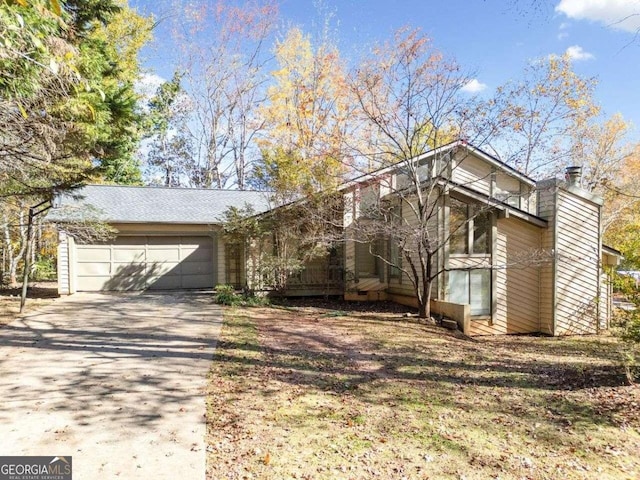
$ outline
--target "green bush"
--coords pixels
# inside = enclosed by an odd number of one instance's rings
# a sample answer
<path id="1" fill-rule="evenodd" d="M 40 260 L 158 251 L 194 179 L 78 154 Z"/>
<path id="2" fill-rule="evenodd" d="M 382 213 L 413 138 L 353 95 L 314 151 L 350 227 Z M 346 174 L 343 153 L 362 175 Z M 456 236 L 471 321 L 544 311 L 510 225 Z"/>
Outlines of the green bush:
<path id="1" fill-rule="evenodd" d="M 615 320 L 616 327 L 613 332 L 622 339 L 624 343 L 621 353 L 622 357 L 622 362 L 628 379 L 630 383 L 634 383 L 640 370 L 640 291 L 636 288 L 634 280 L 628 277 L 614 276 L 614 278 L 619 277 L 614 281 L 614 286 L 619 292 L 623 294 L 625 299 L 634 305 L 635 309 L 620 311 L 616 314 Z"/>
<path id="2" fill-rule="evenodd" d="M 234 306 L 239 305 L 242 301 L 242 296 L 237 293 L 232 285 L 216 285 L 215 290 L 214 301 L 219 304 L 230 306 Z"/>
<path id="3" fill-rule="evenodd" d="M 215 289 L 214 301 L 219 304 L 230 306 L 239 306 L 252 307 L 265 306 L 270 304 L 269 299 L 265 296 L 258 296 L 251 292 L 245 292 L 241 294 L 237 293 L 235 289 L 232 285 L 217 285 Z"/>
<path id="4" fill-rule="evenodd" d="M 56 266 L 55 259 L 50 257 L 40 257 L 35 262 L 32 267 L 31 279 L 35 281 L 42 281 L 55 280 L 57 277 L 57 271 Z"/>

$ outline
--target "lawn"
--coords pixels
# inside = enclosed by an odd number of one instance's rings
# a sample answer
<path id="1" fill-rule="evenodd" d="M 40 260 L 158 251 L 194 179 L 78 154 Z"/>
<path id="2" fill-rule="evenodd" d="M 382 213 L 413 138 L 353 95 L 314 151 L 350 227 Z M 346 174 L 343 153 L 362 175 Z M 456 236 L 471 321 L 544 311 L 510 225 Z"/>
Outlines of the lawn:
<path id="1" fill-rule="evenodd" d="M 640 479 L 640 389 L 627 385 L 623 369 L 618 366 L 618 345 L 611 336 L 555 338 L 522 336 L 470 338 L 406 317 L 402 308 L 385 305 L 331 304 L 311 306 L 299 304 L 293 307 L 228 309 L 210 376 L 207 415 L 208 431 L 207 478 L 322 479 Z"/>

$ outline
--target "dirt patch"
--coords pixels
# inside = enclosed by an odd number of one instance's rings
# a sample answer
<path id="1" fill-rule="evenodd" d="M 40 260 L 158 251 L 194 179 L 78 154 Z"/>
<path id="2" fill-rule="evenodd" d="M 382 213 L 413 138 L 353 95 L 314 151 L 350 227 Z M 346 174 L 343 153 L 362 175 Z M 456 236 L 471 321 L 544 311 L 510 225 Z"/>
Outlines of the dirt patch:
<path id="1" fill-rule="evenodd" d="M 27 300 L 24 313 L 36 310 L 52 302 L 54 299 L 59 297 L 56 282 L 36 282 L 29 285 L 27 293 Z M 22 290 L 22 287 L 0 287 L 0 325 L 9 323 L 19 316 L 20 299 Z"/>
<path id="2" fill-rule="evenodd" d="M 640 394 L 638 388 L 626 386 L 623 369 L 617 365 L 617 341 L 609 337 L 552 338 L 520 336 L 471 339 L 417 321 L 406 307 L 336 302 L 305 304 L 301 299 L 284 307 L 228 311 L 211 374 L 208 416 L 208 478 L 294 478 L 315 479 L 416 478 L 460 479 L 637 478 L 640 474 Z"/>

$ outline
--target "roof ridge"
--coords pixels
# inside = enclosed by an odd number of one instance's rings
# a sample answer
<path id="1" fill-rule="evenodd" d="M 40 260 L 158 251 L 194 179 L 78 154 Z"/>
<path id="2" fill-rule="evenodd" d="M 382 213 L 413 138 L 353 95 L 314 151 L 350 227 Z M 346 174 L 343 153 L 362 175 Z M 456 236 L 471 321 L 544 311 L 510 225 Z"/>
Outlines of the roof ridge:
<path id="1" fill-rule="evenodd" d="M 86 187 L 108 187 L 112 188 L 135 189 L 164 190 L 178 190 L 182 191 L 186 190 L 195 191 L 228 192 L 240 193 L 244 192 L 253 193 L 259 193 L 270 194 L 274 193 L 274 191 L 249 189 L 230 189 L 232 188 L 225 189 L 193 187 L 170 187 L 164 186 L 142 185 L 130 185 L 108 184 L 86 184 L 76 188 L 79 190 Z"/>

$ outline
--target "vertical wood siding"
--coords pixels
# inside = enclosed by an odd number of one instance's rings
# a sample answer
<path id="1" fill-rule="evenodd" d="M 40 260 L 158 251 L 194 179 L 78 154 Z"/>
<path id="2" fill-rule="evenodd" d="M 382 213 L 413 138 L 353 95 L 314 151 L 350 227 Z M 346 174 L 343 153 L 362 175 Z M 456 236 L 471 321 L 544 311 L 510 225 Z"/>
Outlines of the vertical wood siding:
<path id="1" fill-rule="evenodd" d="M 59 241 L 57 251 L 57 266 L 58 288 L 58 293 L 61 295 L 66 295 L 70 294 L 69 267 L 69 257 L 68 238 L 65 233 L 61 232 L 59 235 Z"/>
<path id="2" fill-rule="evenodd" d="M 588 334 L 597 332 L 598 312 L 597 307 L 600 277 L 599 270 L 599 207 L 564 190 L 559 190 L 558 195 L 557 224 L 556 304 L 555 335 L 574 334 Z"/>
<path id="3" fill-rule="evenodd" d="M 542 265 L 540 269 L 540 331 L 546 334 L 553 335 L 554 313 L 554 297 L 555 284 L 554 276 L 555 264 L 550 255 L 556 250 L 555 240 L 556 218 L 556 186 L 547 189 L 543 189 L 538 192 L 539 215 L 549 221 L 548 228 L 542 230 L 540 234 L 540 245 L 542 250 L 550 256 L 550 261 Z"/>
<path id="4" fill-rule="evenodd" d="M 540 229 L 516 218 L 498 219 L 498 228 L 497 249 L 494 259 L 494 266 L 497 270 L 496 284 L 493 293 L 497 298 L 497 309 L 494 322 L 477 321 L 471 320 L 471 335 L 527 333 L 538 332 L 540 328 L 539 312 L 540 308 L 540 268 L 529 261 L 532 253 L 540 248 Z"/>

